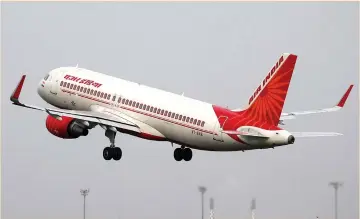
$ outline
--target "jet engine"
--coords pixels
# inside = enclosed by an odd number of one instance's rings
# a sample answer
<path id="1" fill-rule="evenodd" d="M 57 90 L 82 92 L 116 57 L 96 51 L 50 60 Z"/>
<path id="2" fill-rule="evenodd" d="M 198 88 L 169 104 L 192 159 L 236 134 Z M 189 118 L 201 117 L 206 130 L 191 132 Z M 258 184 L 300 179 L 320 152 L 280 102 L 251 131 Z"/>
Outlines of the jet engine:
<path id="1" fill-rule="evenodd" d="M 81 136 L 87 136 L 89 131 L 88 130 L 84 125 L 73 118 L 64 116 L 61 116 L 59 120 L 49 115 L 48 114 L 46 121 L 46 127 L 50 133 L 60 138 L 67 139 L 73 139 L 77 138 Z"/>

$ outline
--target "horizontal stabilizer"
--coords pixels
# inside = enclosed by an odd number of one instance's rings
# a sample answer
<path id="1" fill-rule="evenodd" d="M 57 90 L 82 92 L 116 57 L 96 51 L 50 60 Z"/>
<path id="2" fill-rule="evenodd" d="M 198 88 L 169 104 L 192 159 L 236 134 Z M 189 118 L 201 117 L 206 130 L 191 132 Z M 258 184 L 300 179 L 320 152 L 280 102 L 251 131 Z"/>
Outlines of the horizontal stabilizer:
<path id="1" fill-rule="evenodd" d="M 226 130 L 221 131 L 226 134 L 233 135 L 238 135 L 250 137 L 266 138 L 267 138 L 269 137 L 253 133 L 245 132 L 238 131 Z"/>
<path id="2" fill-rule="evenodd" d="M 324 137 L 335 136 L 339 136 L 344 135 L 340 133 L 330 132 L 291 132 L 291 134 L 295 137 Z"/>

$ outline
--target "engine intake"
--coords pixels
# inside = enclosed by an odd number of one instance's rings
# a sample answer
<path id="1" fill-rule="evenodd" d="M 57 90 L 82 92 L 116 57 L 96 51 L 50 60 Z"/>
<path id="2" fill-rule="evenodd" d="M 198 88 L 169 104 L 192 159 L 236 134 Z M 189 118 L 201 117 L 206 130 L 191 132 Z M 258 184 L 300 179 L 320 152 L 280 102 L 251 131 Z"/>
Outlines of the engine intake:
<path id="1" fill-rule="evenodd" d="M 63 116 L 62 115 L 61 120 L 56 119 L 53 117 L 49 115 L 46 120 L 46 127 L 50 133 L 58 137 L 66 139 L 72 139 L 77 138 L 81 136 L 87 136 L 89 132 L 87 128 L 84 125 L 77 122 L 76 119 L 69 117 Z"/>

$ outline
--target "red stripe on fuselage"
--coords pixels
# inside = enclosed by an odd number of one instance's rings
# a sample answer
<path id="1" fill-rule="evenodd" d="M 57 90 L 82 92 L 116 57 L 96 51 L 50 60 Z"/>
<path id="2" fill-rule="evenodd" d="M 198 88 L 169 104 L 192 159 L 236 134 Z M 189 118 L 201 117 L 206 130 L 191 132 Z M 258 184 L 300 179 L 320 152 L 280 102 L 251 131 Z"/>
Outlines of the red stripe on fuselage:
<path id="1" fill-rule="evenodd" d="M 157 116 L 143 112 L 130 108 L 122 106 L 115 106 L 115 107 L 124 109 L 130 111 L 147 116 L 158 119 L 164 121 L 172 123 L 177 125 L 182 126 L 186 128 L 192 129 L 204 132 L 209 134 L 213 134 L 217 135 L 216 133 L 206 130 L 191 126 L 177 122 L 170 120 Z M 64 90 L 66 89 L 60 89 L 64 92 L 79 96 L 84 98 L 99 102 L 106 104 L 111 106 L 111 103 L 106 101 L 95 98 L 85 95 L 76 93 L 72 91 Z M 117 105 L 119 104 L 115 104 L 113 105 Z"/>

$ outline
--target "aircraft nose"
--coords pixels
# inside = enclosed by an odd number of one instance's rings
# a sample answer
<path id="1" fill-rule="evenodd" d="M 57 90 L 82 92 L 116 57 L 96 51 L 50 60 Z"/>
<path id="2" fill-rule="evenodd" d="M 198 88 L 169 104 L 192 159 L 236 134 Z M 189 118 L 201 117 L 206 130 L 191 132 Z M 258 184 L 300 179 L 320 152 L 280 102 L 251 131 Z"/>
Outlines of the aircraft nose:
<path id="1" fill-rule="evenodd" d="M 291 134 L 288 138 L 288 142 L 289 144 L 293 144 L 295 141 L 295 137 L 292 135 Z"/>
<path id="2" fill-rule="evenodd" d="M 45 86 L 44 85 L 43 81 L 41 80 L 38 85 L 37 90 L 38 95 L 41 97 L 43 97 L 44 91 Z"/>

